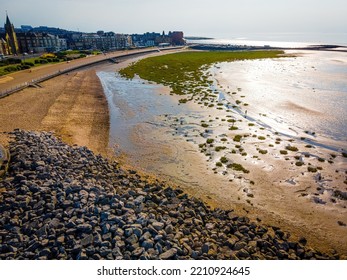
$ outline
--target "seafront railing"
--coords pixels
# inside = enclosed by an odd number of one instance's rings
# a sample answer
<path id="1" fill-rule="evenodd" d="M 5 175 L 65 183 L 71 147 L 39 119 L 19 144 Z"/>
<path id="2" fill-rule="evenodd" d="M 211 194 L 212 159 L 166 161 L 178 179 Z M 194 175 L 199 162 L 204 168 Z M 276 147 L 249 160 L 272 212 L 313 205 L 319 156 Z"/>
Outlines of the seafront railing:
<path id="1" fill-rule="evenodd" d="M 78 70 L 82 68 L 93 66 L 98 64 L 107 62 L 111 60 L 117 61 L 121 59 L 127 58 L 133 56 L 143 55 L 145 54 L 157 52 L 177 49 L 181 49 L 183 47 L 170 47 L 168 48 L 164 48 L 147 50 L 134 52 L 123 54 L 118 55 L 110 57 L 106 57 L 102 59 L 95 61 L 89 62 L 79 65 L 72 67 L 62 69 L 50 74 L 46 75 L 40 77 L 27 82 L 23 83 L 0 92 L 0 99 L 8 96 L 14 93 L 22 90 L 29 87 L 34 87 L 38 86 L 38 84 L 43 82 L 61 75 L 66 74 Z"/>

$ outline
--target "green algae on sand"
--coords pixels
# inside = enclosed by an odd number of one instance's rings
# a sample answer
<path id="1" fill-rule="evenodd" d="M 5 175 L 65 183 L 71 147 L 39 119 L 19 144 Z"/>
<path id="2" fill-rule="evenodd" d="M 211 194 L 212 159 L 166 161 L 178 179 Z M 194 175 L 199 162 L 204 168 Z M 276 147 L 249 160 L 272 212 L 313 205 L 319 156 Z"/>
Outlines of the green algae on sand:
<path id="1" fill-rule="evenodd" d="M 285 53 L 282 51 L 256 51 L 234 52 L 189 52 L 184 52 L 146 58 L 121 70 L 120 73 L 123 77 L 131 79 L 136 75 L 143 79 L 165 85 L 170 87 L 173 93 L 181 95 L 190 94 L 194 96 L 198 94 L 208 96 L 212 94 L 208 89 L 212 81 L 209 77 L 210 76 L 206 71 L 212 64 L 221 62 L 241 60 L 256 59 L 275 58 Z"/>

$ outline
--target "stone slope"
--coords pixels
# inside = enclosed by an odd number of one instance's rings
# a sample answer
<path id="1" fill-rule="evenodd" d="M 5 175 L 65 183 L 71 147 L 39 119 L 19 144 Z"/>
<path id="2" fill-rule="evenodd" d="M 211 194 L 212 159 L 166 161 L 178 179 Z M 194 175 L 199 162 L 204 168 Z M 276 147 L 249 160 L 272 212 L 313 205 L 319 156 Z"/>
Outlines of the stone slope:
<path id="1" fill-rule="evenodd" d="M 4 190 L 0 195 L 0 259 L 166 259 L 316 259 L 341 258 L 337 255 L 328 256 L 307 247 L 305 237 L 298 242 L 289 240 L 289 235 L 278 228 L 270 227 L 249 221 L 248 217 L 239 217 L 231 211 L 213 210 L 197 199 L 189 197 L 180 190 L 172 188 L 158 181 L 150 181 L 141 177 L 134 171 L 125 171 L 116 163 L 95 155 L 85 147 L 69 146 L 48 133 L 40 133 L 15 130 L 13 133 L 14 139 L 10 145 L 11 161 L 8 173 L 4 179 L 0 181 L 0 189 Z"/>

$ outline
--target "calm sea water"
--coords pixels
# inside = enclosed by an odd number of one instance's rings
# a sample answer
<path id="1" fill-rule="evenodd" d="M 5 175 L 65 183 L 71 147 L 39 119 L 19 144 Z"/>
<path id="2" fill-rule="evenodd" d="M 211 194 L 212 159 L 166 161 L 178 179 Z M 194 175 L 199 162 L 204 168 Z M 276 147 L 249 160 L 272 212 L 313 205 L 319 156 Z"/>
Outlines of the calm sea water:
<path id="1" fill-rule="evenodd" d="M 170 95 L 163 93 L 163 87 L 160 85 L 146 83 L 140 79 L 129 80 L 121 77 L 118 73 L 103 71 L 99 71 L 97 74 L 103 86 L 104 92 L 108 101 L 110 113 L 110 143 L 120 145 L 123 150 L 129 153 L 134 147 L 129 140 L 132 136 L 133 130 L 138 124 L 151 123 L 155 125 L 160 125 L 155 118 L 161 115 L 177 115 L 183 112 L 188 112 L 185 106 L 177 106 L 177 100 L 174 100 Z"/>
<path id="2" fill-rule="evenodd" d="M 252 46 L 261 46 L 268 45 L 272 47 L 295 48 L 306 47 L 310 45 L 338 45 L 347 47 L 347 33 L 315 33 L 311 34 L 303 33 L 273 33 L 271 34 L 265 33 L 263 34 L 252 34 L 232 36 L 225 38 L 218 38 L 206 40 L 188 40 L 188 43 L 215 44 L 227 45 Z"/>
<path id="3" fill-rule="evenodd" d="M 242 89 L 240 95 L 246 96 L 241 100 L 250 104 L 248 108 L 248 114 L 258 119 L 260 115 L 267 114 L 261 120 L 280 131 L 290 128 L 293 134 L 303 135 L 305 131 L 315 132 L 319 136 L 341 142 L 341 147 L 346 148 L 347 144 L 347 53 L 319 51 L 305 51 L 297 54 L 297 57 L 290 57 L 274 59 L 239 61 L 228 63 L 220 63 L 214 70 L 215 76 L 222 86 L 231 91 L 237 91 L 237 87 Z"/>

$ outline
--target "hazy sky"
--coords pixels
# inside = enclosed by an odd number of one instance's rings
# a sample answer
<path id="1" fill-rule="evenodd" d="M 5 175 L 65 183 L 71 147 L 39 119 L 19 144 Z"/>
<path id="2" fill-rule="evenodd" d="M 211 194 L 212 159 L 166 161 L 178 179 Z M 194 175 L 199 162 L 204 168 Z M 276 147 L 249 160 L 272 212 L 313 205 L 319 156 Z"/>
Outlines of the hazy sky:
<path id="1" fill-rule="evenodd" d="M 23 25 L 41 26 L 41 25 L 58 27 L 71 30 L 78 30 L 86 32 L 94 32 L 98 30 L 111 31 L 122 33 L 141 33 L 149 31 L 183 30 L 186 35 L 196 35 L 218 37 L 225 37 L 253 33 L 323 33 L 347 33 L 347 0 L 227 0 L 176 0 L 172 1 L 166 0 L 0 0 L 0 25 L 4 23 L 7 9 L 10 18 L 16 27 Z"/>

